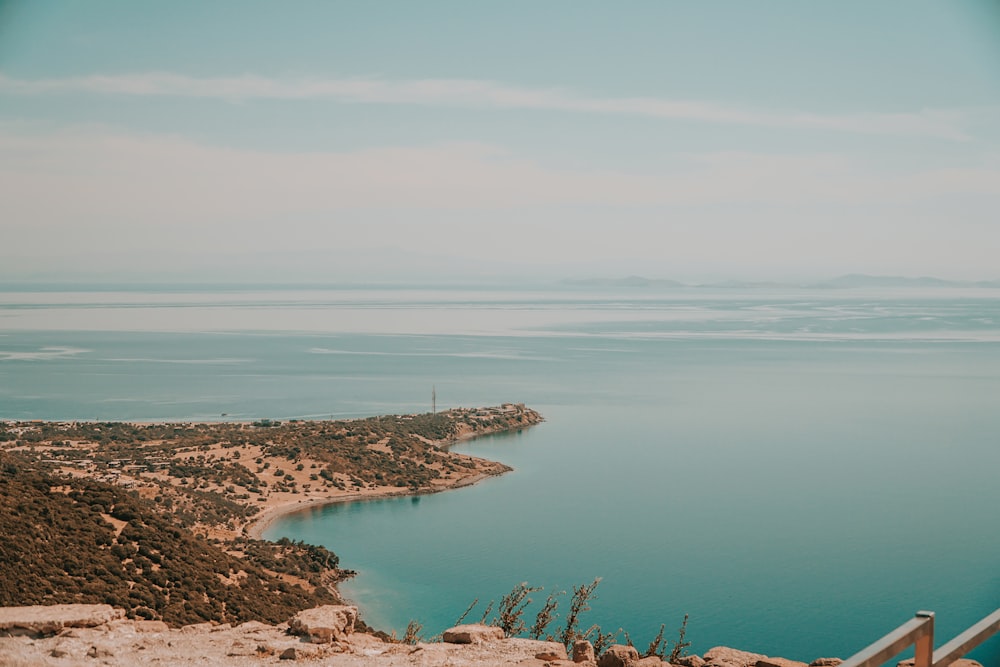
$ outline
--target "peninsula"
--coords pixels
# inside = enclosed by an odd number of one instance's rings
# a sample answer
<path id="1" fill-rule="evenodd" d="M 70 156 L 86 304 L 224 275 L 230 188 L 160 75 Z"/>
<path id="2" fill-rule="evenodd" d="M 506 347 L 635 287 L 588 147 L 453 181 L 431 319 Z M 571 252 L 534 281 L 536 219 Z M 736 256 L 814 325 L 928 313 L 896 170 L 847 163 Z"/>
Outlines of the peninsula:
<path id="1" fill-rule="evenodd" d="M 299 610 L 340 601 L 334 585 L 352 573 L 341 569 L 336 555 L 321 547 L 283 540 L 274 543 L 259 539 L 266 525 L 280 515 L 318 504 L 441 491 L 467 485 L 511 469 L 499 463 L 450 451 L 450 444 L 476 436 L 520 430 L 543 421 L 541 415 L 519 403 L 494 407 L 337 421 L 261 420 L 245 423 L 0 422 L 0 555 L 0 606 L 83 603 L 122 607 L 130 618 L 157 620 L 176 626 L 200 622 L 240 623 L 250 621 L 280 623 Z"/>

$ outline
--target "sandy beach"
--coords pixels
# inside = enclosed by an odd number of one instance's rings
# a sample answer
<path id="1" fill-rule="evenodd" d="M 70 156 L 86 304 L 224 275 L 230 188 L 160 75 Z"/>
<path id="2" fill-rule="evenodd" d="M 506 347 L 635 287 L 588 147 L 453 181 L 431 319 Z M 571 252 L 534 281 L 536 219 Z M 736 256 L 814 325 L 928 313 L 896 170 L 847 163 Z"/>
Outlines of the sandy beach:
<path id="1" fill-rule="evenodd" d="M 380 487 L 358 491 L 343 491 L 325 494 L 320 497 L 291 499 L 275 495 L 266 499 L 264 509 L 249 521 L 243 528 L 243 534 L 253 539 L 264 539 L 263 534 L 277 521 L 285 516 L 317 507 L 334 504 L 376 500 L 384 498 L 427 495 L 471 486 L 487 478 L 499 475 L 512 470 L 504 465 L 502 470 L 490 473 L 478 472 L 447 481 L 437 488 L 419 490 L 415 492 L 409 489 L 391 488 Z"/>

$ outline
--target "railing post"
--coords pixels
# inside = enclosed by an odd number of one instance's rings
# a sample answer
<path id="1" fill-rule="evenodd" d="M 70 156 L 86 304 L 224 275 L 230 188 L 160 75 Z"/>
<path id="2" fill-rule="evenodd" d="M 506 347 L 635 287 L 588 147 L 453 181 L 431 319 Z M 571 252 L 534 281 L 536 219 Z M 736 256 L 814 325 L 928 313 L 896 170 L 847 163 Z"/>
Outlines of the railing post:
<path id="1" fill-rule="evenodd" d="M 917 645 L 917 661 L 915 667 L 931 667 L 930 657 L 933 644 L 933 612 L 920 612 L 912 619 L 859 652 L 850 657 L 842 663 L 840 667 L 878 667 L 911 646 Z"/>
<path id="2" fill-rule="evenodd" d="M 851 656 L 841 663 L 841 667 L 879 667 L 911 645 L 915 647 L 914 667 L 948 667 L 955 661 L 994 635 L 1000 633 L 1000 609 L 998 609 L 938 649 L 934 652 L 934 627 L 935 613 L 930 611 L 918 611 L 915 617 L 859 652 Z"/>
<path id="3" fill-rule="evenodd" d="M 930 611 L 917 611 L 916 618 L 927 618 L 926 632 L 916 639 L 915 644 L 915 660 L 914 667 L 932 667 L 932 662 L 934 642 L 934 612 Z"/>

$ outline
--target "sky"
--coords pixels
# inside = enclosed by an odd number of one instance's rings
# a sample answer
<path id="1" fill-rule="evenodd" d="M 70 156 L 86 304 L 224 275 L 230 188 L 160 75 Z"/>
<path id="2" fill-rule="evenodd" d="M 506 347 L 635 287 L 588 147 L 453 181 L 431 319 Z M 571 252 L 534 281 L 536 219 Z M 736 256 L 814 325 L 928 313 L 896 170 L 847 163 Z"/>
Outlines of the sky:
<path id="1" fill-rule="evenodd" d="M 641 276 L 685 280 L 825 278 L 847 273 L 944 277 L 963 280 L 1000 279 L 1000 3 L 990 0 L 881 0 L 723 2 L 546 0 L 337 2 L 176 1 L 165 3 L 0 0 L 0 280 L 372 281 Z"/>

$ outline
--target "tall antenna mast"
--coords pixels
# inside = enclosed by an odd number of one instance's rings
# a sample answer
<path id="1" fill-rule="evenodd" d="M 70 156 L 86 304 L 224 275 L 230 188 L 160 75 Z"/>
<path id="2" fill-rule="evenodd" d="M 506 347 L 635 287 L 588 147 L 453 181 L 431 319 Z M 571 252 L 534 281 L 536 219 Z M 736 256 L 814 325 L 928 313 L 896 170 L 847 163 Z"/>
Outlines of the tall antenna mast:
<path id="1" fill-rule="evenodd" d="M 433 384 L 432 387 L 432 413 L 436 413 L 436 388 Z"/>

